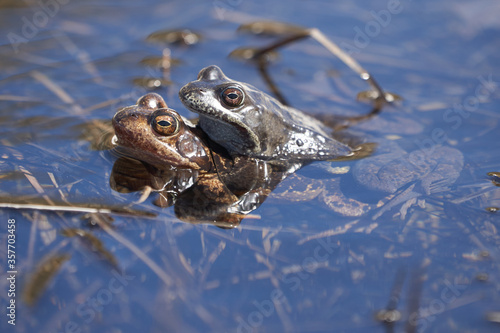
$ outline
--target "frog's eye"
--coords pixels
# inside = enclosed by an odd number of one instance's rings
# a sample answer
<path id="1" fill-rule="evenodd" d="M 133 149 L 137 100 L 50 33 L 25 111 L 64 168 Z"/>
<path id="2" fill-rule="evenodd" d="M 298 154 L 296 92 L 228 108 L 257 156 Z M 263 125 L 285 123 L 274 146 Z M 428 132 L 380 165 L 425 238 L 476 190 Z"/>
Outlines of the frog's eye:
<path id="1" fill-rule="evenodd" d="M 164 100 L 159 94 L 153 93 L 148 93 L 140 98 L 137 102 L 137 105 L 144 108 L 152 110 L 156 110 L 162 108 L 167 108 L 167 105 Z"/>
<path id="2" fill-rule="evenodd" d="M 151 122 L 153 130 L 157 133 L 164 136 L 170 136 L 176 134 L 179 130 L 181 125 L 178 119 L 164 110 L 157 110 L 152 116 L 152 122 Z"/>
<path id="3" fill-rule="evenodd" d="M 243 102 L 244 98 L 244 94 L 242 90 L 238 88 L 230 87 L 222 91 L 221 96 L 223 101 L 227 106 L 231 107 L 235 107 L 240 106 Z"/>

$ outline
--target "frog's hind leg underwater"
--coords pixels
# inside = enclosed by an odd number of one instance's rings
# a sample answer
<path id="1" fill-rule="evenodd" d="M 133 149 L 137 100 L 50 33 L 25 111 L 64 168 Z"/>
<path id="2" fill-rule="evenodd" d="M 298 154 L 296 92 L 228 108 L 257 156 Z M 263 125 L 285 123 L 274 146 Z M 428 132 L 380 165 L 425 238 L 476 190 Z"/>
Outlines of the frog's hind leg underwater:
<path id="1" fill-rule="evenodd" d="M 360 92 L 357 97 L 358 100 L 373 101 L 373 108 L 368 114 L 360 116 L 337 119 L 333 128 L 338 129 L 342 129 L 362 121 L 369 119 L 378 114 L 385 105 L 402 99 L 400 96 L 389 92 L 385 92 L 371 74 L 365 69 L 353 58 L 327 37 L 317 28 L 306 28 L 279 22 L 257 21 L 241 25 L 237 30 L 260 34 L 286 36 L 282 39 L 268 46 L 259 49 L 243 48 L 235 50 L 231 54 L 237 55 L 246 54 L 246 58 L 254 60 L 258 67 L 261 74 L 273 93 L 284 105 L 289 105 L 281 93 L 268 74 L 267 69 L 271 58 L 270 54 L 277 49 L 297 41 L 310 37 L 317 41 L 359 75 L 361 79 L 368 82 L 373 90 Z"/>

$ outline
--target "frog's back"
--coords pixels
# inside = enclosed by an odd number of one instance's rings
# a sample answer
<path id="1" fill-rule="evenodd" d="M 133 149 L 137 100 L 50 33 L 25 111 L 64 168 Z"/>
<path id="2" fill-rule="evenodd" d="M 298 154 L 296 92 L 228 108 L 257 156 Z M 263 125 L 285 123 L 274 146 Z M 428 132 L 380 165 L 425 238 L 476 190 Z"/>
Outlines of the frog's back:
<path id="1" fill-rule="evenodd" d="M 279 159 L 298 160 L 325 160 L 350 155 L 352 151 L 348 146 L 332 138 L 332 130 L 317 119 L 297 109 L 282 104 L 274 98 L 250 85 L 239 83 L 245 86 L 246 93 L 251 96 L 256 108 L 253 114 L 249 114 L 249 117 L 255 117 L 255 114 L 262 114 L 260 121 L 260 125 L 256 130 L 260 138 L 267 138 L 267 144 L 262 145 L 262 150 L 268 154 L 272 154 Z M 253 121 L 251 118 L 245 120 L 249 123 Z"/>

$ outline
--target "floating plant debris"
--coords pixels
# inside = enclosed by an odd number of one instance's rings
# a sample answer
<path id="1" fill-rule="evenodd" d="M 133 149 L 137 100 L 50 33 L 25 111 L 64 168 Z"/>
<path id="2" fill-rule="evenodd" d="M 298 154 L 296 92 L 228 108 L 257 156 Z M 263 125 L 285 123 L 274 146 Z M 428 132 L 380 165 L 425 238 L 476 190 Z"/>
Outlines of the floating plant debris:
<path id="1" fill-rule="evenodd" d="M 307 34 L 307 29 L 303 27 L 282 22 L 272 21 L 257 21 L 241 25 L 237 30 L 241 32 L 251 33 L 256 35 L 279 36 L 283 36 L 299 34 Z"/>
<path id="2" fill-rule="evenodd" d="M 142 78 L 136 78 L 132 81 L 134 85 L 149 89 L 156 89 L 160 88 L 164 86 L 167 86 L 172 84 L 172 82 L 168 80 L 160 78 L 144 77 L 140 77 Z"/>
<path id="3" fill-rule="evenodd" d="M 118 262 L 115 256 L 109 251 L 105 247 L 101 240 L 99 239 L 91 233 L 81 229 L 71 228 L 67 229 L 61 230 L 61 234 L 67 237 L 80 237 L 84 242 L 87 245 L 101 257 L 109 262 L 113 267 L 118 268 Z"/>
<path id="4" fill-rule="evenodd" d="M 201 35 L 188 29 L 176 29 L 174 30 L 164 30 L 155 32 L 149 35 L 146 39 L 146 41 L 151 42 L 172 44 L 193 45 L 198 43 L 201 39 Z"/>
<path id="5" fill-rule="evenodd" d="M 71 256 L 68 254 L 54 254 L 43 260 L 26 284 L 23 296 L 24 301 L 30 306 L 34 305 L 46 288 L 49 283 L 59 271 L 61 267 Z"/>

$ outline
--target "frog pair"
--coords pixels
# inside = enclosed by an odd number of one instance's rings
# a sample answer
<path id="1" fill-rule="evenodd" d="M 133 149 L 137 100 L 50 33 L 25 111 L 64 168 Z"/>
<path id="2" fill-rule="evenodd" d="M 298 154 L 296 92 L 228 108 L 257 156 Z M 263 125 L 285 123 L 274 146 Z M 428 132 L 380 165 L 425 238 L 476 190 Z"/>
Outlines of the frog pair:
<path id="1" fill-rule="evenodd" d="M 149 93 L 139 99 L 136 104 L 119 110 L 113 118 L 116 149 L 121 155 L 130 156 L 146 164 L 149 171 L 144 176 L 144 168 L 136 163 L 128 163 L 126 167 L 133 171 L 124 178 L 122 174 L 124 168 L 120 158 L 115 165 L 111 179 L 112 187 L 117 188 L 117 183 L 124 183 L 125 187 L 130 186 L 130 178 L 147 179 L 161 179 L 157 189 L 161 195 L 156 203 L 161 206 L 175 205 L 174 209 L 178 218 L 187 222 L 204 222 L 213 223 L 221 227 L 235 227 L 245 215 L 257 208 L 283 179 L 302 165 L 301 163 L 281 163 L 276 166 L 246 155 L 230 156 L 226 149 L 209 139 L 201 129 L 169 108 L 160 95 Z M 174 200 L 162 201 L 169 196 Z"/>
<path id="2" fill-rule="evenodd" d="M 136 105 L 122 109 L 114 116 L 113 121 L 118 145 L 123 147 L 132 156 L 160 168 L 170 165 L 180 168 L 187 168 L 208 172 L 223 168 L 219 164 L 236 163 L 244 157 L 274 162 L 295 168 L 309 161 L 318 160 L 328 160 L 353 155 L 352 149 L 330 136 L 331 129 L 316 119 L 296 109 L 283 105 L 272 97 L 247 84 L 228 79 L 217 66 L 210 66 L 201 70 L 196 81 L 187 84 L 180 91 L 179 95 L 182 102 L 191 110 L 200 114 L 198 126 L 181 117 L 173 110 L 168 108 L 163 99 L 157 94 L 148 94 L 138 100 Z"/>
<path id="3" fill-rule="evenodd" d="M 115 142 L 123 153 L 160 169 L 174 168 L 196 170 L 198 174 L 195 186 L 185 193 L 195 192 L 190 200 L 176 201 L 176 215 L 186 216 L 190 206 L 211 205 L 212 209 L 218 202 L 221 206 L 218 212 L 201 212 L 213 220 L 240 221 L 238 216 L 230 218 L 226 214 L 231 211 L 245 214 L 255 209 L 282 180 L 309 161 L 330 159 L 353 154 L 350 148 L 329 136 L 329 129 L 319 121 L 295 109 L 283 105 L 275 99 L 249 85 L 228 79 L 217 66 L 211 66 L 202 70 L 196 80 L 183 87 L 179 94 L 182 101 L 189 109 L 200 114 L 198 127 L 169 108 L 161 96 L 151 93 L 140 98 L 136 105 L 120 109 L 112 119 L 116 137 Z M 193 196 L 197 198 L 196 205 L 192 205 Z M 196 219 L 201 219 L 201 213 L 196 213 Z"/>

